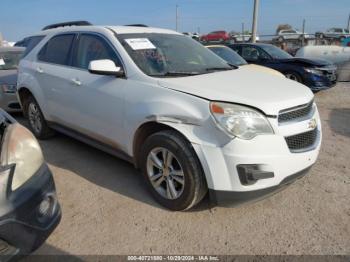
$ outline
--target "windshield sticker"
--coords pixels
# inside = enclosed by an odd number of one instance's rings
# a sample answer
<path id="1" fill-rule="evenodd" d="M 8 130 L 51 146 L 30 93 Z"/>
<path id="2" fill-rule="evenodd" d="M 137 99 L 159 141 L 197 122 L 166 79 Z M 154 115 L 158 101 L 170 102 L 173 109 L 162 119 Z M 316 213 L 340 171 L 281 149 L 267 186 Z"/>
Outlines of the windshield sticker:
<path id="1" fill-rule="evenodd" d="M 125 39 L 125 40 L 133 50 L 137 50 L 152 49 L 156 49 L 156 48 L 149 39 L 145 38 L 135 38 L 131 39 Z"/>
<path id="2" fill-rule="evenodd" d="M 3 65 L 5 65 L 5 63 L 4 59 L 1 58 L 0 61 L 0 66 Z"/>

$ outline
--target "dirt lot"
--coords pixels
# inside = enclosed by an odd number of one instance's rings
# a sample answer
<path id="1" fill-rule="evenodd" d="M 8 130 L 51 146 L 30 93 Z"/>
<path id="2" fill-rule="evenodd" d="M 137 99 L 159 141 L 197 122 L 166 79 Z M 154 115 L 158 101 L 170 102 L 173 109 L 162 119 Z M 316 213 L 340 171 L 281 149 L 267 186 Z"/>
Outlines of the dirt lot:
<path id="1" fill-rule="evenodd" d="M 274 196 L 260 202 L 236 208 L 224 208 L 218 207 L 209 209 L 207 200 L 195 210 L 188 212 L 170 212 L 162 208 L 152 200 L 142 184 L 142 180 L 137 171 L 129 164 L 63 135 L 59 135 L 51 140 L 41 142 L 45 157 L 54 175 L 63 212 L 63 217 L 60 225 L 37 254 L 71 254 L 77 256 L 91 254 L 316 254 L 350 254 L 350 83 L 340 83 L 333 89 L 316 94 L 316 100 L 321 114 L 323 127 L 323 145 L 319 159 L 309 175 Z M 22 122 L 23 118 L 17 117 Z"/>

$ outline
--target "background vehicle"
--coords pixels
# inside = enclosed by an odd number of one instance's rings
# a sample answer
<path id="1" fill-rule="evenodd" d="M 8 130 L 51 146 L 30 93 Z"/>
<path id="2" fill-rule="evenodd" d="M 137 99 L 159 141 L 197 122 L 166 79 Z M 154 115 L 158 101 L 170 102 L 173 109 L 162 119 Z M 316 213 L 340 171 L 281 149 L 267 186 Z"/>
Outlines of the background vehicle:
<path id="1" fill-rule="evenodd" d="M 0 47 L 0 107 L 5 110 L 9 112 L 17 112 L 22 110 L 16 96 L 17 74 L 17 70 L 20 59 L 24 51 L 24 48 L 18 47 Z"/>
<path id="2" fill-rule="evenodd" d="M 183 34 L 188 36 L 197 41 L 200 41 L 200 37 L 199 37 L 198 33 L 184 32 Z"/>
<path id="3" fill-rule="evenodd" d="M 226 61 L 230 64 L 232 65 L 239 66 L 245 66 L 249 67 L 254 70 L 268 73 L 273 75 L 285 77 L 281 73 L 275 70 L 262 66 L 254 65 L 252 64 L 248 65 L 248 64 L 245 60 L 229 47 L 221 45 L 208 45 L 210 46 L 205 46 L 209 49 Z"/>
<path id="4" fill-rule="evenodd" d="M 269 67 L 283 73 L 288 78 L 304 84 L 314 91 L 317 91 L 329 88 L 335 85 L 337 80 L 336 71 L 336 66 L 330 62 L 323 60 L 318 60 L 293 57 L 279 48 L 275 46 L 267 44 L 235 44 L 229 46 L 245 59 L 249 63 L 251 63 Z"/>
<path id="5" fill-rule="evenodd" d="M 350 34 L 348 29 L 338 28 L 331 28 L 326 31 L 322 33 L 322 32 L 315 33 L 321 38 L 328 38 L 339 39 L 341 42 L 344 38 L 349 37 L 350 37 Z"/>
<path id="6" fill-rule="evenodd" d="M 233 34 L 235 35 L 231 35 L 231 40 L 232 38 L 233 42 L 250 42 L 251 40 L 251 34 Z M 259 36 L 256 36 L 256 41 L 259 41 L 260 40 Z"/>
<path id="7" fill-rule="evenodd" d="M 337 68 L 337 81 L 350 81 L 350 47 L 333 46 L 329 46 L 323 45 L 325 46 L 306 46 L 301 48 L 297 51 L 296 56 L 298 57 L 310 59 L 320 59 L 329 61 L 335 64 Z"/>
<path id="8" fill-rule="evenodd" d="M 230 64 L 236 66 L 240 66 L 248 64 L 245 60 L 234 51 L 231 49 L 223 45 L 208 45 L 207 48 L 212 51 L 217 55 L 226 61 Z"/>
<path id="9" fill-rule="evenodd" d="M 200 40 L 203 42 L 224 42 L 230 40 L 230 35 L 225 31 L 215 31 L 205 35 L 201 36 Z"/>
<path id="10" fill-rule="evenodd" d="M 1 260 L 15 255 L 22 255 L 29 254 L 40 246 L 57 226 L 61 217 L 61 213 L 59 204 L 57 200 L 54 181 L 51 173 L 44 161 L 40 146 L 35 138 L 30 131 L 18 123 L 9 115 L 0 109 L 0 130 L 1 146 L 0 169 L 1 177 L 0 200 L 0 243 L 1 247 L 0 252 Z"/>
<path id="11" fill-rule="evenodd" d="M 302 40 L 304 34 L 304 38 L 307 39 L 311 38 L 313 37 L 309 34 L 305 33 L 292 29 L 289 29 L 285 30 L 280 30 L 278 33 L 277 41 L 283 42 L 285 40 Z"/>
<path id="12" fill-rule="evenodd" d="M 160 204 L 172 210 L 186 210 L 200 202 L 208 191 L 213 202 L 221 204 L 240 203 L 264 196 L 304 175 L 317 159 L 321 141 L 320 121 L 312 92 L 303 85 L 245 67 L 232 66 L 199 43 L 179 33 L 166 29 L 123 26 L 89 26 L 59 27 L 55 26 L 41 32 L 45 37 L 20 63 L 18 82 L 18 94 L 33 133 L 39 138 L 49 138 L 55 130 L 66 134 L 131 162 L 142 170 L 145 183 L 153 196 Z M 297 143 L 301 138 L 305 142 Z M 295 165 L 287 165 L 292 161 Z"/>

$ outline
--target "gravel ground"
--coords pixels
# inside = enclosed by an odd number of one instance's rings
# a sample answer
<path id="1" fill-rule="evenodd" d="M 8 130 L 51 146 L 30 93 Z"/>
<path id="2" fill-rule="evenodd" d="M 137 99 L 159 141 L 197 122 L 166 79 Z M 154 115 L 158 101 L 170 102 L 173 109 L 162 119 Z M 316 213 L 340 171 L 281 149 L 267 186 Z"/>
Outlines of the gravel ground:
<path id="1" fill-rule="evenodd" d="M 151 198 L 143 185 L 140 174 L 129 164 L 63 135 L 59 135 L 50 140 L 41 142 L 45 157 L 54 175 L 63 214 L 61 223 L 37 254 L 105 255 L 110 254 L 277 254 L 350 254 L 350 83 L 340 83 L 336 87 L 316 94 L 316 99 L 321 115 L 323 127 L 323 144 L 319 160 L 307 177 L 298 181 L 283 191 L 267 199 L 256 203 L 234 208 L 217 207 L 210 209 L 206 200 L 195 210 L 187 212 L 170 212 L 162 208 Z M 23 117 L 17 117 L 22 123 Z"/>

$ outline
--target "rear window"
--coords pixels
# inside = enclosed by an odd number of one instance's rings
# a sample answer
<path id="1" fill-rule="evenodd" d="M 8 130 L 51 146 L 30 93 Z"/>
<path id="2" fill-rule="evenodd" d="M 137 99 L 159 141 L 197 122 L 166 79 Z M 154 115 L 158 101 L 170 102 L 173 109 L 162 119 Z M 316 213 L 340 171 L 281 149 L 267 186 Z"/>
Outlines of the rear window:
<path id="1" fill-rule="evenodd" d="M 25 38 L 24 47 L 26 47 L 26 48 L 22 56 L 23 57 L 24 57 L 33 49 L 37 46 L 37 44 L 46 36 L 32 36 L 34 37 L 30 37 L 26 39 Z"/>
<path id="2" fill-rule="evenodd" d="M 41 50 L 38 55 L 38 59 L 41 61 L 60 65 L 68 65 L 69 63 L 69 57 L 71 49 L 75 35 L 73 34 L 65 34 L 63 35 L 59 35 L 52 38 L 47 42 Z"/>

